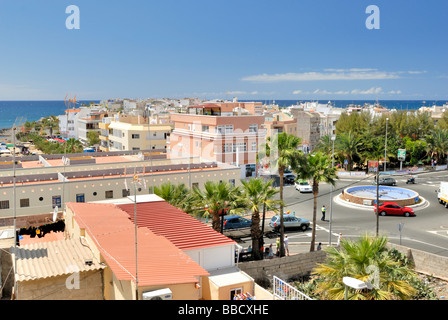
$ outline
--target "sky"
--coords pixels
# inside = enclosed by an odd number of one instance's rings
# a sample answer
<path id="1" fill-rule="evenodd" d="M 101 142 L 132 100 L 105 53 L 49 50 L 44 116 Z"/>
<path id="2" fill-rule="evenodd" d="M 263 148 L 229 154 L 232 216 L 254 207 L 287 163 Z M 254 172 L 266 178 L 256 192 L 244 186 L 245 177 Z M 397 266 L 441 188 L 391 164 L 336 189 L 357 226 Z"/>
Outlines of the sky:
<path id="1" fill-rule="evenodd" d="M 257 0 L 128 0 L 124 1 L 104 0 L 71 1 L 57 0 L 0 0 L 0 100 L 63 100 L 66 95 L 82 100 L 97 100 L 113 98 L 173 98 L 196 97 L 204 99 L 217 99 L 266 100 L 276 99 L 307 100 L 448 100 L 448 50 L 446 14 L 448 10 L 448 0 L 279 0 L 275 1 Z M 66 8 L 74 4 L 80 11 L 76 17 L 72 11 Z M 366 10 L 371 5 L 376 5 L 377 11 Z M 79 28 L 70 28 L 79 20 Z"/>

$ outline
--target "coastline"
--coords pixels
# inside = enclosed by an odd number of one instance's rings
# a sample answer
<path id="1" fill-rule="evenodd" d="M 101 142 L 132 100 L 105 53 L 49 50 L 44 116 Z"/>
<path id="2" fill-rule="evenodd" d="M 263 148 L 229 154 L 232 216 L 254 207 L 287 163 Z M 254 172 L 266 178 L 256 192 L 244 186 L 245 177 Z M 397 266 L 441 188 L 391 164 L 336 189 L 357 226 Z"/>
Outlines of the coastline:
<path id="1" fill-rule="evenodd" d="M 12 128 L 2 128 L 4 129 L 0 129 L 0 142 L 8 144 L 12 144 Z"/>

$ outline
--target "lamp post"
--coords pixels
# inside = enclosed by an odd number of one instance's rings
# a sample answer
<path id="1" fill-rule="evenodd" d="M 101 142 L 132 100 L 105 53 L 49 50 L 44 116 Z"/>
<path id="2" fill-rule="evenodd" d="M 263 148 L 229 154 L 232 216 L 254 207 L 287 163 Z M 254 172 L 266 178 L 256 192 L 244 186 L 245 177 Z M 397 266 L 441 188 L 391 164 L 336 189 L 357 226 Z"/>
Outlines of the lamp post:
<path id="1" fill-rule="evenodd" d="M 329 232 L 329 246 L 331 246 L 332 228 L 332 204 L 333 200 L 332 195 L 333 190 L 333 186 L 331 183 L 330 196 L 330 213 Z M 332 144 L 332 169 L 334 165 L 334 144 L 336 137 L 337 136 L 333 135 L 331 136 Z"/>
<path id="2" fill-rule="evenodd" d="M 384 172 L 386 172 L 386 167 L 387 159 L 386 161 L 387 153 L 387 134 L 388 122 L 389 118 L 386 118 L 386 126 L 385 143 L 385 149 L 384 166 Z"/>
<path id="3" fill-rule="evenodd" d="M 356 290 L 359 290 L 367 288 L 367 289 L 371 289 L 373 288 L 371 284 L 369 282 L 365 282 L 355 278 L 349 277 L 343 277 L 343 282 L 345 286 L 345 300 L 348 300 L 348 287 L 350 287 Z"/>

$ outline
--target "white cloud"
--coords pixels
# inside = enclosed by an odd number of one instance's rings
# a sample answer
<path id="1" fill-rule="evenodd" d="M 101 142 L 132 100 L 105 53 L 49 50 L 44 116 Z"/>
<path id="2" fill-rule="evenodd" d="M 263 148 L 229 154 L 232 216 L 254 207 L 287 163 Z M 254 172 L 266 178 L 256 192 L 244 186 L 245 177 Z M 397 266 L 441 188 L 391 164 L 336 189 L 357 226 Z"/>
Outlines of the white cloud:
<path id="1" fill-rule="evenodd" d="M 365 90 L 363 90 L 355 89 L 351 91 L 351 94 L 359 94 L 363 95 L 378 94 L 382 92 L 382 88 L 380 87 L 374 88 L 376 87 L 372 87 L 372 88 Z"/>
<path id="2" fill-rule="evenodd" d="M 398 94 L 396 95 L 402 94 L 402 90 L 391 90 L 385 93 L 381 87 L 372 87 L 368 89 L 359 89 L 345 90 L 329 91 L 325 89 L 317 89 L 309 91 L 297 90 L 293 91 L 292 93 L 296 95 L 300 94 L 301 95 L 307 95 L 311 94 L 316 95 L 375 95 L 384 93 L 389 94 Z"/>
<path id="3" fill-rule="evenodd" d="M 248 76 L 241 79 L 242 81 L 261 82 L 274 82 L 297 81 L 319 81 L 326 80 L 330 81 L 339 80 L 373 80 L 396 79 L 400 78 L 399 73 L 395 72 L 379 71 L 375 69 L 365 69 L 358 68 L 354 69 L 325 69 L 325 72 L 290 73 L 276 74 L 263 74 Z"/>

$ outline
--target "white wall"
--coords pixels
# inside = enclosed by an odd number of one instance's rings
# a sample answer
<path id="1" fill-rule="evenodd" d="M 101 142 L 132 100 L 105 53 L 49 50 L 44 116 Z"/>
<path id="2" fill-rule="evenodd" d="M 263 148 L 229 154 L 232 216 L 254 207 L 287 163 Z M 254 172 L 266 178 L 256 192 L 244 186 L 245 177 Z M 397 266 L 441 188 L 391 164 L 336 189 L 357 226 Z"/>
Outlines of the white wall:
<path id="1" fill-rule="evenodd" d="M 189 256 L 202 267 L 207 271 L 230 267 L 235 265 L 235 244 L 229 244 L 229 245 L 209 247 L 205 248 L 186 250 L 185 253 Z"/>

